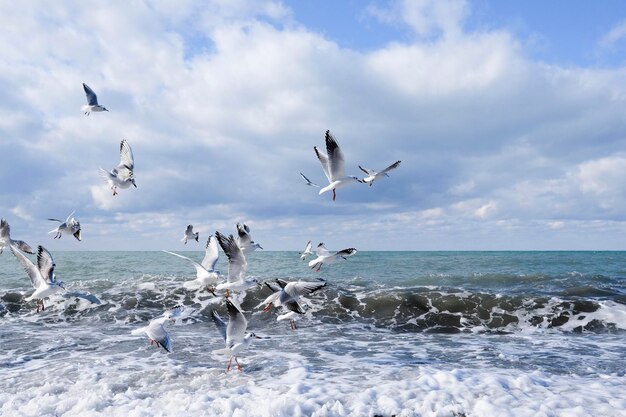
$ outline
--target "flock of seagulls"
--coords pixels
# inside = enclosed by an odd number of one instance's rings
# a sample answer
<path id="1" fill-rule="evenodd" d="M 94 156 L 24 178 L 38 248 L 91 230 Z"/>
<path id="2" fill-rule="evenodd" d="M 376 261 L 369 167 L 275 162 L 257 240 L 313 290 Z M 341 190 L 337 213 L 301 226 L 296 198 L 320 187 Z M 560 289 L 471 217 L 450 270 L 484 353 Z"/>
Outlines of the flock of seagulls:
<path id="1" fill-rule="evenodd" d="M 216 310 L 211 311 L 212 320 L 225 342 L 225 348 L 214 351 L 214 353 L 228 355 L 229 359 L 226 371 L 230 369 L 233 359 L 241 372 L 238 356 L 255 339 L 263 338 L 247 331 L 248 322 L 236 299 L 242 300 L 248 290 L 255 288 L 267 288 L 272 292 L 259 306 L 263 306 L 262 312 L 270 312 L 272 308 L 282 308 L 277 321 L 288 320 L 293 331 L 297 329 L 296 321 L 305 316 L 310 309 L 305 298 L 328 285 L 324 280 L 290 282 L 279 279 L 260 283 L 256 278 L 246 276 L 247 265 L 246 254 L 264 248 L 252 239 L 250 229 L 245 223 L 236 223 L 237 235 L 225 235 L 217 231 L 207 239 L 204 256 L 201 263 L 180 254 L 163 250 L 167 254 L 186 260 L 195 268 L 195 279 L 183 282 L 184 289 L 195 291 L 206 291 L 216 297 L 223 296 L 228 314 L 228 323 L 224 322 Z M 25 301 L 36 300 L 37 313 L 45 310 L 45 299 L 65 289 L 62 281 L 58 280 L 54 273 L 55 263 L 51 254 L 41 245 L 37 246 L 36 265 L 25 254 L 35 254 L 34 250 L 23 241 L 11 239 L 9 223 L 4 219 L 0 220 L 0 254 L 8 247 L 27 273 L 35 290 Z M 353 183 L 362 183 L 372 185 L 375 180 L 389 176 L 388 172 L 400 166 L 400 160 L 379 172 L 358 166 L 367 176 L 363 179 L 345 174 L 345 162 L 343 153 L 330 131 L 325 132 L 326 155 L 314 146 L 315 153 L 322 167 L 329 184 L 323 187 L 310 181 L 304 174 L 299 173 L 308 186 L 320 188 L 319 195 L 332 191 L 334 201 L 337 189 Z M 120 143 L 120 161 L 110 172 L 100 167 L 99 172 L 112 191 L 113 196 L 118 195 L 118 190 L 137 186 L 135 182 L 133 152 L 128 142 L 124 138 Z M 183 317 L 185 307 L 180 305 L 169 309 L 159 316 L 151 320 L 148 325 L 131 331 L 133 335 L 147 335 L 151 344 L 170 352 L 172 351 L 172 339 L 165 325 Z M 330 252 L 323 243 L 318 243 L 314 258 L 307 265 L 318 272 L 324 264 L 329 265 L 358 253 L 354 247 Z M 64 234 L 71 235 L 81 242 L 81 225 L 72 212 L 65 221 L 53 218 L 49 219 L 60 224 L 48 233 L 55 233 L 54 239 L 60 239 Z M 83 83 L 87 104 L 80 107 L 87 117 L 93 112 L 109 112 L 106 108 L 98 103 L 97 95 L 89 86 Z M 228 259 L 228 271 L 225 277 L 215 269 L 219 258 L 219 245 Z M 185 245 L 190 241 L 199 241 L 199 232 L 193 232 L 193 225 L 189 224 L 181 240 Z M 314 254 L 310 240 L 299 257 L 303 261 Z"/>

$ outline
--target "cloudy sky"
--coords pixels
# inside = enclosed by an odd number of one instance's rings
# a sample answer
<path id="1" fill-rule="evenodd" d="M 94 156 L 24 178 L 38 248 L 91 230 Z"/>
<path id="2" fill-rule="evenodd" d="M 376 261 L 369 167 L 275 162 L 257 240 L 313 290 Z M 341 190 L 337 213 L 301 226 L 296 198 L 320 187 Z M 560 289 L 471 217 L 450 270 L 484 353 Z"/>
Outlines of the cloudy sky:
<path id="1" fill-rule="evenodd" d="M 201 249 L 201 244 L 183 246 L 180 239 L 187 223 L 195 224 L 203 240 L 216 230 L 234 233 L 236 221 L 248 223 L 254 239 L 269 250 L 300 250 L 309 239 L 337 249 L 350 246 L 368 250 L 626 249 L 626 3 L 620 1 L 586 2 L 421 0 L 411 1 L 259 1 L 255 0 L 147 1 L 109 1 L 26 2 L 0 1 L 0 216 L 10 220 L 12 236 L 56 250 L 116 250 Z M 319 184 L 326 181 L 312 146 L 323 147 L 325 130 L 332 131 L 345 153 L 347 174 L 359 175 L 358 165 L 380 169 L 399 159 L 401 167 L 372 187 L 357 184 L 337 191 L 337 200 L 303 184 L 300 171 Z M 110 169 L 118 163 L 120 139 L 128 140 L 135 155 L 137 189 L 122 190 L 115 198 L 98 174 L 98 166 Z M 68 237 L 53 242 L 48 217 L 65 218 L 73 209 L 83 226 L 83 243 Z M 91 86 L 110 112 L 83 116 L 83 82 Z"/>

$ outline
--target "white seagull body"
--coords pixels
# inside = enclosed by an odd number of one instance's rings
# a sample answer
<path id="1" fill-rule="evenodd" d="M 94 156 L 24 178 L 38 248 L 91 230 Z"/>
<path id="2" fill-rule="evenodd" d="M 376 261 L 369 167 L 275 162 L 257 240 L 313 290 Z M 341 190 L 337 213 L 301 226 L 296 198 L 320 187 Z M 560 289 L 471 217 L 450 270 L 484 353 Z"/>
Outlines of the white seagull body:
<path id="1" fill-rule="evenodd" d="M 308 241 L 304 251 L 300 253 L 300 259 L 303 260 L 312 255 L 312 242 L 310 241 Z"/>
<path id="2" fill-rule="evenodd" d="M 396 168 L 400 165 L 401 161 L 399 160 L 389 166 L 381 171 L 377 171 L 366 168 L 359 165 L 359 168 L 368 175 L 363 180 L 363 182 L 369 184 L 369 186 L 372 186 L 373 182 L 377 179 L 385 177 L 389 177 L 388 172 Z"/>
<path id="3" fill-rule="evenodd" d="M 189 224 L 186 229 L 183 238 L 180 240 L 183 241 L 185 245 L 186 244 L 188 239 L 199 241 L 199 232 L 194 233 L 193 230 L 193 225 Z"/>
<path id="4" fill-rule="evenodd" d="M 37 259 L 37 265 L 33 264 L 28 258 L 13 246 L 10 246 L 11 250 L 25 270 L 30 279 L 35 291 L 30 297 L 26 298 L 27 301 L 37 299 L 37 313 L 40 309 L 45 311 L 44 299 L 64 289 L 62 281 L 57 281 L 54 271 L 55 265 L 54 261 L 50 253 L 42 246 L 38 246 Z"/>
<path id="5" fill-rule="evenodd" d="M 229 317 L 228 325 L 224 322 L 215 310 L 211 310 L 211 315 L 214 322 L 220 333 L 225 341 L 226 348 L 214 351 L 213 353 L 229 355 L 230 357 L 226 370 L 228 372 L 234 357 L 239 371 L 241 371 L 241 367 L 238 361 L 237 356 L 250 345 L 254 338 L 262 339 L 253 333 L 246 333 L 247 325 L 247 321 L 242 313 L 228 298 L 226 301 Z"/>
<path id="6" fill-rule="evenodd" d="M 257 249 L 263 249 L 259 244 L 252 241 L 249 227 L 245 223 L 241 226 L 238 222 L 236 226 L 238 234 L 237 242 L 238 246 L 246 253 L 251 252 Z"/>
<path id="7" fill-rule="evenodd" d="M 172 343 L 170 335 L 164 326 L 166 322 L 170 322 L 174 323 L 181 315 L 184 310 L 183 305 L 179 305 L 167 310 L 159 317 L 150 321 L 148 326 L 137 329 L 130 333 L 134 335 L 139 335 L 144 333 L 149 337 L 151 345 L 156 345 L 157 347 L 161 347 L 169 353 L 172 349 Z"/>
<path id="8" fill-rule="evenodd" d="M 90 87 L 83 83 L 83 87 L 86 95 L 87 101 L 87 105 L 83 105 L 81 108 L 84 112 L 85 115 L 89 115 L 91 111 L 92 112 L 96 112 L 109 111 L 103 106 L 98 104 L 97 97 L 95 93 Z"/>
<path id="9" fill-rule="evenodd" d="M 324 245 L 324 243 L 320 243 L 317 248 L 316 252 L 318 257 L 310 261 L 308 265 L 313 269 L 317 268 L 318 273 L 323 264 L 331 264 L 336 262 L 342 259 L 347 259 L 347 257 L 351 256 L 357 253 L 357 250 L 354 248 L 348 248 L 334 253 L 329 251 Z"/>
<path id="10" fill-rule="evenodd" d="M 214 292 L 213 287 L 217 284 L 219 276 L 218 272 L 214 269 L 219 257 L 218 249 L 216 240 L 214 236 L 210 236 L 207 241 L 204 258 L 201 264 L 185 256 L 164 250 L 163 252 L 170 254 L 189 261 L 195 267 L 196 273 L 196 279 L 183 283 L 183 286 L 188 289 L 207 288 L 210 292 Z"/>
<path id="11" fill-rule="evenodd" d="M 10 225 L 6 219 L 0 219 L 0 255 L 3 251 L 5 247 L 14 246 L 27 253 L 32 254 L 36 253 L 34 251 L 28 244 L 21 240 L 15 240 L 11 239 L 10 234 Z"/>
<path id="12" fill-rule="evenodd" d="M 136 188 L 137 188 L 134 177 L 134 158 L 130 146 L 125 139 L 120 142 L 120 162 L 118 166 L 109 171 L 107 171 L 100 167 L 100 174 L 107 182 L 113 191 L 113 195 L 117 195 L 117 188 L 125 189 L 130 187 L 131 183 Z"/>
<path id="13" fill-rule="evenodd" d="M 343 153 L 336 141 L 327 129 L 325 137 L 327 156 L 314 147 L 314 150 L 321 164 L 325 174 L 330 184 L 320 189 L 319 193 L 320 195 L 328 191 L 333 191 L 333 202 L 336 198 L 336 189 L 350 184 L 356 182 L 361 182 L 363 181 L 353 176 L 345 176 L 345 163 Z"/>
<path id="14" fill-rule="evenodd" d="M 79 241 L 81 241 L 81 226 L 79 221 L 72 217 L 74 213 L 73 211 L 67 218 L 64 222 L 60 220 L 56 219 L 49 219 L 47 220 L 58 222 L 61 224 L 58 227 L 47 233 L 56 233 L 54 239 L 60 239 L 63 234 L 67 234 L 72 235 Z"/>

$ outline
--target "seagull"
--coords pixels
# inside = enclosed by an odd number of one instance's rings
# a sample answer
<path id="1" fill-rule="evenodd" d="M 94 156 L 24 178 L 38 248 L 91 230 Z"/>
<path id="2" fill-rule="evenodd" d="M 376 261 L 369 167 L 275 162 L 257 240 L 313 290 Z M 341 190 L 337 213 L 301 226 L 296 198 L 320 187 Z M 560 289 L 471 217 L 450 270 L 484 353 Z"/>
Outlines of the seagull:
<path id="1" fill-rule="evenodd" d="M 28 244 L 21 240 L 15 240 L 11 239 L 10 234 L 10 225 L 6 219 L 0 219 L 0 253 L 1 255 L 5 247 L 10 246 L 15 246 L 27 253 L 32 254 L 36 253 L 34 251 Z"/>
<path id="2" fill-rule="evenodd" d="M 298 314 L 304 314 L 305 310 L 300 303 L 300 297 L 306 295 L 310 294 L 326 286 L 326 282 L 312 282 L 296 281 L 288 282 L 280 279 L 276 279 L 275 284 L 266 282 L 266 284 L 274 293 L 268 297 L 264 302 L 266 305 L 263 311 L 268 312 L 274 305 L 283 307 Z"/>
<path id="3" fill-rule="evenodd" d="M 230 300 L 226 299 L 226 303 L 229 316 L 228 326 L 214 309 L 210 312 L 214 322 L 220 333 L 224 339 L 226 347 L 222 349 L 213 352 L 217 354 L 225 354 L 230 356 L 226 370 L 228 372 L 234 357 L 239 371 L 242 370 L 237 358 L 240 352 L 247 348 L 255 338 L 262 339 L 253 333 L 246 333 L 247 325 L 247 321 L 242 313 Z"/>
<path id="4" fill-rule="evenodd" d="M 134 335 L 138 335 L 143 333 L 147 334 L 150 340 L 150 345 L 156 345 L 157 347 L 161 347 L 169 353 L 172 351 L 172 344 L 170 334 L 165 328 L 164 324 L 167 322 L 175 323 L 176 319 L 180 317 L 185 308 L 181 304 L 175 307 L 167 310 L 159 317 L 150 321 L 148 326 L 137 329 L 130 333 Z"/>
<path id="5" fill-rule="evenodd" d="M 78 220 L 72 217 L 74 213 L 74 210 L 67 218 L 64 222 L 60 220 L 56 219 L 49 219 L 47 220 L 59 222 L 60 224 L 58 227 L 47 233 L 56 233 L 54 239 L 60 239 L 63 233 L 69 234 L 74 236 L 78 241 L 81 241 L 81 226 Z"/>
<path id="6" fill-rule="evenodd" d="M 252 241 L 250 234 L 250 229 L 245 223 L 241 226 L 238 222 L 236 226 L 238 233 L 237 243 L 240 248 L 245 252 L 251 252 L 257 249 L 263 249 L 259 244 Z"/>
<path id="7" fill-rule="evenodd" d="M 368 183 L 371 188 L 373 182 L 377 179 L 384 177 L 389 177 L 388 172 L 396 168 L 400 165 L 401 161 L 399 160 L 379 172 L 377 171 L 365 168 L 359 165 L 359 168 L 368 175 L 362 180 L 364 183 Z"/>
<path id="8" fill-rule="evenodd" d="M 35 291 L 30 297 L 26 298 L 26 301 L 37 299 L 37 313 L 45 310 L 44 299 L 60 291 L 65 289 L 62 281 L 58 281 L 54 273 L 55 263 L 50 253 L 43 246 L 38 246 L 37 259 L 37 266 L 18 250 L 14 246 L 10 246 L 11 251 L 21 264 L 30 278 Z"/>
<path id="9" fill-rule="evenodd" d="M 183 241 L 185 245 L 186 244 L 188 239 L 199 241 L 199 232 L 194 233 L 193 230 L 193 225 L 189 224 L 186 229 L 183 238 L 180 240 Z"/>
<path id="10" fill-rule="evenodd" d="M 347 257 L 351 256 L 357 253 L 357 250 L 354 248 L 349 248 L 333 253 L 332 253 L 325 247 L 324 243 L 320 243 L 316 250 L 317 258 L 310 261 L 308 265 L 313 269 L 317 267 L 316 271 L 320 271 L 322 264 L 331 264 L 336 262 L 341 259 L 347 259 Z"/>
<path id="11" fill-rule="evenodd" d="M 314 146 L 315 152 L 321 164 L 329 183 L 326 187 L 320 189 L 319 194 L 321 194 L 331 190 L 333 191 L 333 202 L 336 198 L 336 189 L 355 182 L 363 182 L 363 181 L 353 176 L 345 176 L 345 165 L 343 153 L 339 147 L 334 137 L 330 133 L 327 129 L 325 137 L 326 147 L 328 156 L 321 152 Z"/>
<path id="12" fill-rule="evenodd" d="M 306 183 L 306 185 L 319 188 L 321 187 L 318 184 L 314 183 L 307 178 L 304 174 L 300 172 L 301 177 L 303 178 Z"/>
<path id="13" fill-rule="evenodd" d="M 312 255 L 312 250 L 311 252 L 312 246 L 312 242 L 310 241 L 308 241 L 304 251 L 299 254 L 301 255 L 299 259 L 304 260 L 311 255 Z"/>
<path id="14" fill-rule="evenodd" d="M 192 263 L 196 270 L 196 279 L 191 281 L 186 281 L 183 285 L 184 287 L 189 289 L 194 288 L 201 288 L 206 287 L 208 291 L 215 295 L 213 287 L 217 284 L 219 275 L 214 269 L 219 257 L 217 243 L 214 236 L 211 235 L 207 241 L 204 258 L 201 264 L 185 256 L 164 250 L 162 251 L 186 260 Z"/>
<path id="15" fill-rule="evenodd" d="M 86 95 L 88 105 L 83 105 L 81 109 L 83 110 L 85 115 L 89 115 L 91 111 L 92 112 L 96 112 L 109 111 L 105 107 L 98 104 L 97 97 L 94 91 L 90 87 L 83 83 L 83 87 Z"/>
<path id="16" fill-rule="evenodd" d="M 137 188 L 134 177 L 134 160 L 131 148 L 125 139 L 120 142 L 120 162 L 118 166 L 114 168 L 109 172 L 100 167 L 100 174 L 108 183 L 113 191 L 113 195 L 117 195 L 117 188 L 127 189 L 131 184 L 136 188 Z"/>
<path id="17" fill-rule="evenodd" d="M 228 299 L 229 291 L 242 292 L 259 285 L 258 280 L 251 278 L 246 279 L 245 274 L 247 266 L 247 262 L 244 254 L 242 250 L 237 244 L 232 234 L 228 238 L 216 231 L 215 235 L 219 244 L 229 260 L 229 265 L 227 282 L 217 285 L 216 291 L 226 290 Z"/>

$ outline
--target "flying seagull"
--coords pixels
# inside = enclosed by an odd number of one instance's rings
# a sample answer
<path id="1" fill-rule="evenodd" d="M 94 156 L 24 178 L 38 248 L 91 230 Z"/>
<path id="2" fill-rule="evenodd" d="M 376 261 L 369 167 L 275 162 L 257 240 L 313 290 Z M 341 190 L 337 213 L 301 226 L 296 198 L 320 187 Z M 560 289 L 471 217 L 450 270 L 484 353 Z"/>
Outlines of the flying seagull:
<path id="1" fill-rule="evenodd" d="M 50 231 L 49 233 L 56 233 L 54 239 L 60 239 L 62 236 L 62 234 L 68 234 L 72 235 L 79 241 L 81 241 L 81 226 L 79 221 L 72 217 L 74 213 L 73 211 L 67 218 L 65 222 L 57 219 L 49 219 L 47 220 L 58 222 L 60 223 L 58 227 Z"/>
<path id="2" fill-rule="evenodd" d="M 230 357 L 226 370 L 227 373 L 230 369 L 233 357 L 235 360 L 239 371 L 241 371 L 241 367 L 238 361 L 237 356 L 250 345 L 254 338 L 261 339 L 261 337 L 257 336 L 253 333 L 246 333 L 247 325 L 247 321 L 242 313 L 230 300 L 226 299 L 226 303 L 229 316 L 229 321 L 227 325 L 215 310 L 211 310 L 211 315 L 214 322 L 225 342 L 226 348 L 214 351 L 213 353 L 229 355 Z"/>
<path id="3" fill-rule="evenodd" d="M 22 265 L 29 277 L 32 285 L 35 289 L 34 293 L 25 300 L 29 301 L 35 299 L 37 300 L 37 313 L 45 310 L 44 299 L 64 289 L 62 281 L 58 281 L 54 273 L 55 263 L 50 253 L 43 246 L 38 246 L 37 259 L 37 266 L 16 248 L 11 246 L 11 251 Z"/>
<path id="4" fill-rule="evenodd" d="M 27 253 L 32 254 L 36 253 L 34 251 L 28 244 L 21 240 L 15 240 L 11 239 L 10 234 L 10 225 L 6 219 L 0 219 L 0 253 L 1 255 L 5 247 L 11 246 L 15 246 Z"/>
<path id="5" fill-rule="evenodd" d="M 83 87 L 86 95 L 88 105 L 83 105 L 81 108 L 84 112 L 85 115 L 89 115 L 91 111 L 92 112 L 96 112 L 109 111 L 103 106 L 98 104 L 97 97 L 95 93 L 90 87 L 83 83 Z"/>
<path id="6" fill-rule="evenodd" d="M 172 344 L 170 335 L 164 325 L 168 322 L 175 323 L 176 319 L 180 317 L 185 308 L 181 305 L 175 307 L 167 310 L 160 316 L 150 321 L 148 326 L 133 330 L 131 334 L 136 335 L 140 335 L 144 333 L 149 337 L 150 345 L 155 345 L 158 347 L 162 347 L 166 352 L 170 353 L 172 349 Z"/>
<path id="7" fill-rule="evenodd" d="M 313 269 L 317 268 L 318 273 L 323 264 L 331 264 L 336 262 L 341 259 L 347 259 L 347 257 L 351 256 L 357 253 L 357 250 L 354 248 L 350 248 L 344 249 L 340 251 L 335 252 L 331 252 L 325 247 L 324 243 L 320 243 L 316 250 L 317 258 L 310 261 L 308 265 Z"/>
<path id="8" fill-rule="evenodd" d="M 345 176 L 345 165 L 343 153 L 339 147 L 334 137 L 330 133 L 327 129 L 325 136 L 327 155 L 326 155 L 319 151 L 317 147 L 313 148 L 321 164 L 325 174 L 330 184 L 320 189 L 319 195 L 332 190 L 333 194 L 333 202 L 336 198 L 336 189 L 355 182 L 363 182 L 363 181 L 354 176 Z"/>
<path id="9" fill-rule="evenodd" d="M 257 249 L 263 249 L 259 244 L 254 242 L 251 238 L 250 231 L 249 227 L 245 223 L 241 226 L 238 222 L 236 226 L 238 233 L 237 243 L 240 248 L 245 252 L 251 252 Z"/>
<path id="10" fill-rule="evenodd" d="M 184 282 L 183 286 L 189 289 L 202 288 L 206 287 L 208 291 L 214 294 L 214 290 L 213 288 L 217 283 L 219 275 L 214 269 L 219 257 L 217 243 L 215 238 L 212 234 L 207 241 L 204 258 L 201 264 L 185 256 L 164 250 L 163 252 L 170 254 L 189 261 L 195 267 L 196 273 L 196 279 L 194 280 Z"/>
<path id="11" fill-rule="evenodd" d="M 194 233 L 193 230 L 193 225 L 189 224 L 186 229 L 183 238 L 180 240 L 183 241 L 185 245 L 186 244 L 188 239 L 199 241 L 199 232 Z"/>
<path id="12" fill-rule="evenodd" d="M 239 292 L 245 291 L 258 285 L 258 281 L 253 278 L 245 278 L 245 274 L 247 267 L 247 262 L 243 251 L 237 244 L 232 234 L 227 237 L 216 231 L 215 235 L 219 244 L 226 255 L 229 262 L 228 275 L 227 282 L 215 286 L 217 291 L 226 290 L 226 296 L 228 299 L 230 291 Z"/>
<path id="13" fill-rule="evenodd" d="M 306 185 L 319 188 L 321 187 L 318 184 L 314 183 L 307 178 L 304 174 L 300 172 L 301 177 L 303 178 L 306 183 Z"/>
<path id="14" fill-rule="evenodd" d="M 312 255 L 312 242 L 310 241 L 308 241 L 304 251 L 299 254 L 301 255 L 299 259 L 304 260 L 311 255 Z"/>
<path id="15" fill-rule="evenodd" d="M 113 195 L 117 195 L 117 188 L 125 189 L 130 187 L 131 183 L 136 188 L 137 188 L 134 177 L 134 159 L 132 151 L 126 140 L 125 139 L 120 142 L 120 162 L 118 166 L 114 168 L 109 172 L 100 167 L 100 174 L 108 183 L 113 191 Z"/>
<path id="16" fill-rule="evenodd" d="M 384 177 L 389 177 L 388 172 L 396 168 L 400 165 L 401 161 L 399 160 L 397 161 L 381 171 L 377 171 L 370 169 L 365 168 L 359 165 L 359 168 L 368 175 L 363 180 L 364 183 L 368 183 L 370 187 L 375 180 Z"/>

